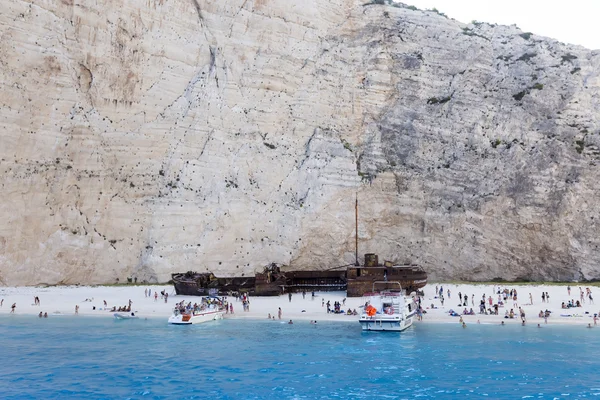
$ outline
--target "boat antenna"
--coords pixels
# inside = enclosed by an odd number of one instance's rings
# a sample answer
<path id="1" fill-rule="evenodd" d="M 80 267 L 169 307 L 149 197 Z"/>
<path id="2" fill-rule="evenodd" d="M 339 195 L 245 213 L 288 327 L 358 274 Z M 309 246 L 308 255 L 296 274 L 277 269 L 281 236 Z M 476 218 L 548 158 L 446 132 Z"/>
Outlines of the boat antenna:
<path id="1" fill-rule="evenodd" d="M 357 194 L 356 192 L 355 207 L 355 266 L 359 267 L 358 254 L 358 199 Z"/>

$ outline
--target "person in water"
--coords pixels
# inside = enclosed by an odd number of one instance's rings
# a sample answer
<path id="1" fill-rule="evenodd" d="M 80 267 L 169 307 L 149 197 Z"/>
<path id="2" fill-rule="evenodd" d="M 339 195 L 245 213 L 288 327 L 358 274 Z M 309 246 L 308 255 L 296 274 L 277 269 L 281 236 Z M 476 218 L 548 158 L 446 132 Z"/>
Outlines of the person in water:
<path id="1" fill-rule="evenodd" d="M 46 311 L 44 314 L 44 318 L 48 318 L 48 315 Z"/>
<path id="2" fill-rule="evenodd" d="M 43 314 L 41 311 L 38 316 L 40 318 L 44 317 L 43 316 Z"/>
<path id="3" fill-rule="evenodd" d="M 293 324 L 293 321 L 290 319 L 288 323 L 289 324 Z"/>

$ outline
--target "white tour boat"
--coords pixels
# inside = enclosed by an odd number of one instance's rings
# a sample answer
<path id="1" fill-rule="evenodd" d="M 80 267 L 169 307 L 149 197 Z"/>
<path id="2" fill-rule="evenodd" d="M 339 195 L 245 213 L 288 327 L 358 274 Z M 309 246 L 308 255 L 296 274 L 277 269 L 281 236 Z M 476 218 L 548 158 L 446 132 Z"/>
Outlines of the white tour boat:
<path id="1" fill-rule="evenodd" d="M 198 312 L 192 313 L 184 313 L 182 314 L 177 312 L 172 315 L 168 320 L 168 324 L 183 325 L 197 324 L 201 323 L 216 320 L 223 319 L 224 311 L 215 309 L 211 310 L 206 310 Z"/>
<path id="2" fill-rule="evenodd" d="M 210 321 L 223 319 L 223 315 L 226 311 L 222 306 L 222 304 L 218 298 L 212 298 L 212 303 L 208 303 L 206 298 L 203 298 L 201 305 L 196 305 L 196 303 L 192 309 L 191 302 L 185 309 L 183 302 L 176 306 L 172 315 L 168 320 L 168 324 L 185 325 L 197 324 Z"/>
<path id="3" fill-rule="evenodd" d="M 368 331 L 395 331 L 399 332 L 403 331 L 411 326 L 417 310 L 417 306 L 412 297 L 404 295 L 402 289 L 398 292 L 376 292 L 363 294 L 367 299 L 368 305 L 364 307 L 359 319 L 362 329 Z"/>

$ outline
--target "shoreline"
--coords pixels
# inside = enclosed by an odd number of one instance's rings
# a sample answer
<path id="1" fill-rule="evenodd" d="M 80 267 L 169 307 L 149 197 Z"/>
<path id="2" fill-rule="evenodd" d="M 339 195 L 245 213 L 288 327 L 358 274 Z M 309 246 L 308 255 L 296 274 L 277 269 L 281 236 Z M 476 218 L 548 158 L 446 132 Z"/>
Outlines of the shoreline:
<path id="1" fill-rule="evenodd" d="M 465 307 L 458 305 L 458 293 L 468 296 L 467 310 L 472 308 L 477 314 L 461 316 L 467 325 L 477 324 L 478 319 L 481 324 L 521 324 L 516 305 L 526 311 L 526 325 L 545 325 L 544 318 L 537 317 L 540 311 L 551 311 L 547 325 L 594 325 L 593 315 L 598 313 L 600 322 L 600 305 L 591 304 L 586 295 L 582 307 L 562 309 L 560 304 L 569 300 L 580 300 L 580 287 L 585 293 L 588 286 L 593 295 L 596 287 L 591 285 L 545 285 L 537 283 L 529 285 L 493 284 L 433 283 L 426 286 L 422 297 L 423 321 L 415 321 L 415 324 L 459 323 L 460 318 L 448 315 L 451 308 L 461 315 Z M 10 314 L 12 304 L 16 303 L 15 315 L 25 315 L 38 316 L 39 312 L 47 312 L 49 317 L 62 316 L 75 316 L 75 305 L 79 306 L 79 316 L 112 317 L 115 312 L 106 310 L 102 302 L 107 301 L 107 308 L 125 306 L 132 300 L 132 311 L 141 318 L 164 318 L 165 322 L 171 314 L 175 303 L 184 300 L 192 303 L 199 301 L 200 297 L 175 295 L 173 285 L 124 285 L 120 286 L 55 286 L 33 287 L 0 287 L 0 301 L 4 301 L 0 309 L 0 317 Z M 224 314 L 225 319 L 241 319 L 266 320 L 268 314 L 276 317 L 280 306 L 283 313 L 281 322 L 296 321 L 356 322 L 357 317 L 339 314 L 326 314 L 326 301 L 344 303 L 342 310 L 350 308 L 359 311 L 365 300 L 359 297 L 347 298 L 345 292 L 315 292 L 314 300 L 309 291 L 304 299 L 301 293 L 293 293 L 291 303 L 287 295 L 260 297 L 250 297 L 250 311 L 242 312 L 242 303 L 231 296 L 226 298 L 234 307 L 234 314 Z M 499 310 L 499 315 L 479 315 L 479 303 L 485 294 L 487 309 L 490 295 L 494 305 L 498 299 L 497 288 L 517 289 L 519 301 L 507 300 Z M 444 287 L 444 306 L 434 293 L 436 287 Z M 513 308 L 516 315 L 514 319 L 504 319 L 504 312 Z M 550 294 L 550 302 L 541 302 L 541 292 Z M 160 295 L 161 291 L 169 293 L 166 304 Z M 33 305 L 35 295 L 40 298 L 41 306 Z M 152 297 L 145 297 L 144 290 L 152 290 Z M 571 296 L 568 295 L 567 286 L 571 286 Z M 532 296 L 533 304 L 530 303 L 529 292 Z M 562 317 L 568 314 L 579 316 Z M 155 302 L 154 293 L 158 296 Z"/>

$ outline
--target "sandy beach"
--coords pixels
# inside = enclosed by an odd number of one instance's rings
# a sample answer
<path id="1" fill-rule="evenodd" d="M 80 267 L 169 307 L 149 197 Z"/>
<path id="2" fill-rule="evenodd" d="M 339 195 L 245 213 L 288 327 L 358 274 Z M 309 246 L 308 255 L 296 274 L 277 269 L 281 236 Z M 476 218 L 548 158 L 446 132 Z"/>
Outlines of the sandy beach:
<path id="1" fill-rule="evenodd" d="M 580 287 L 585 293 L 586 285 L 571 285 L 571 296 L 568 295 L 567 285 L 515 285 L 505 284 L 493 285 L 432 283 L 426 286 L 422 304 L 425 312 L 422 323 L 458 323 L 459 318 L 448 315 L 451 309 L 462 315 L 465 306 L 459 305 L 458 294 L 469 296 L 467 310 L 473 309 L 476 314 L 462 316 L 466 324 L 482 323 L 500 324 L 501 320 L 508 324 L 521 324 L 518 307 L 522 307 L 526 314 L 527 324 L 545 324 L 544 318 L 537 316 L 542 309 L 552 311 L 546 324 L 573 324 L 585 326 L 593 321 L 593 313 L 600 313 L 600 305 L 591 304 L 586 295 L 582 307 L 562 309 L 560 303 L 580 300 Z M 0 316 L 9 317 L 12 303 L 16 303 L 15 315 L 29 315 L 36 316 L 41 312 L 47 312 L 50 317 L 75 315 L 75 306 L 79 306 L 78 315 L 113 318 L 112 306 L 125 306 L 132 300 L 132 310 L 141 318 L 168 318 L 176 302 L 185 301 L 197 302 L 199 298 L 191 296 L 176 296 L 171 285 L 151 286 L 100 286 L 30 287 L 0 287 Z M 337 314 L 328 314 L 323 303 L 345 300 L 345 292 L 315 292 L 314 300 L 309 292 L 304 299 L 301 293 L 293 293 L 291 302 L 287 295 L 271 297 L 250 297 L 250 311 L 243 312 L 242 303 L 233 297 L 226 299 L 234 305 L 234 314 L 226 314 L 227 319 L 245 318 L 266 319 L 268 314 L 277 316 L 278 307 L 282 309 L 282 320 L 305 321 L 311 320 L 356 322 L 357 317 Z M 485 294 L 486 307 L 489 308 L 489 295 L 495 305 L 498 301 L 498 289 L 516 289 L 518 294 L 517 308 L 511 298 L 499 308 L 499 315 L 479 315 L 479 302 Z M 355 309 L 360 313 L 360 306 L 364 304 L 365 298 L 346 298 L 342 310 Z M 436 286 L 444 289 L 444 306 L 434 292 Z M 516 315 L 514 319 L 505 319 L 503 314 L 513 308 Z M 158 294 L 158 299 L 144 296 L 147 289 Z M 542 292 L 548 292 L 550 302 L 542 302 Z M 167 302 L 160 296 L 161 290 L 169 293 Z M 34 296 L 39 296 L 40 305 L 34 305 Z M 590 287 L 594 296 L 597 287 Z M 529 302 L 531 293 L 533 304 Z M 104 307 L 105 299 L 109 307 Z"/>

